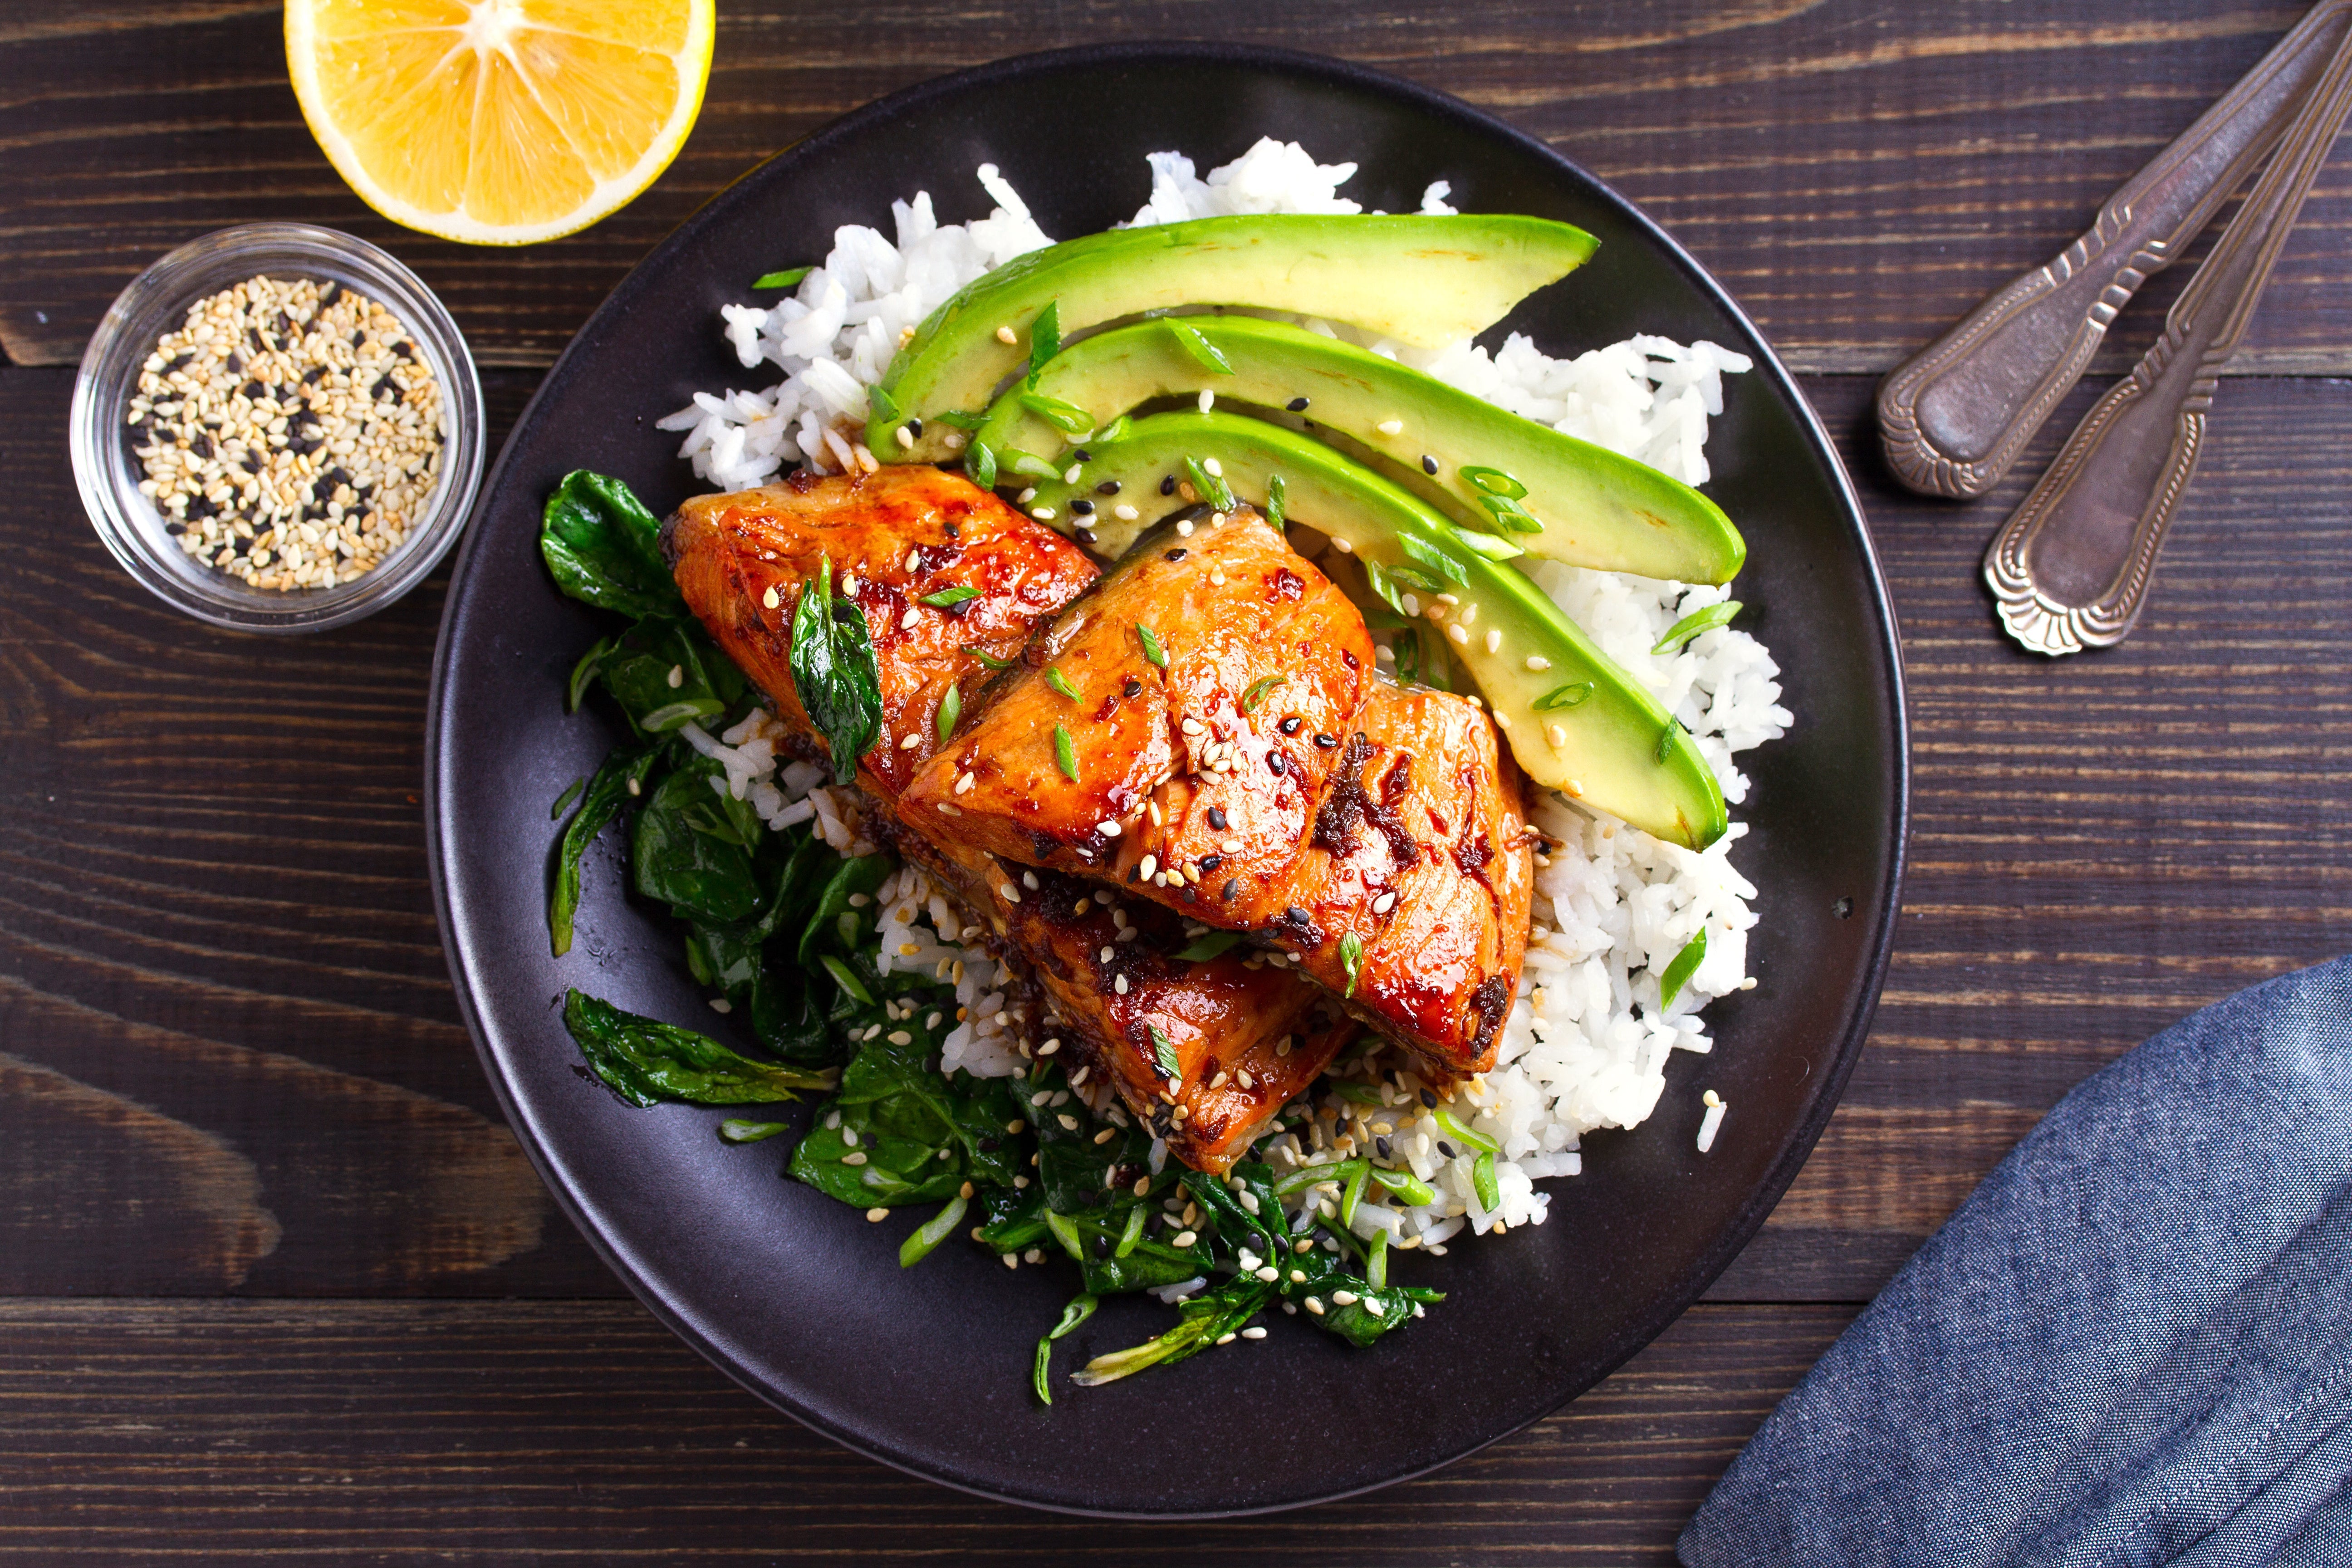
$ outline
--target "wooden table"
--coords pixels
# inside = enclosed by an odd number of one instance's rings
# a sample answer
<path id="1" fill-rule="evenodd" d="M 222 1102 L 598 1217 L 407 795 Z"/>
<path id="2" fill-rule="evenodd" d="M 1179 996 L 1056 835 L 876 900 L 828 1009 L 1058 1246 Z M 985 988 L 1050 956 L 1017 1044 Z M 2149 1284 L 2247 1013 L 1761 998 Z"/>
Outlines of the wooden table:
<path id="1" fill-rule="evenodd" d="M 1875 379 L 1987 289 L 2072 237 L 2105 194 L 2259 57 L 2298 11 L 2253 0 L 1964 0 L 1932 7 L 1841 0 L 1642 0 L 1293 9 L 1224 0 L 992 8 L 724 3 L 711 93 L 686 153 L 647 196 L 582 237 L 516 252 L 467 250 L 392 227 L 350 195 L 306 134 L 285 79 L 275 5 L 89 0 L 0 16 L 0 1559 L 678 1559 L 1376 1563 L 1664 1563 L 1682 1522 L 1773 1404 L 2010 1145 L 2076 1080 L 2185 1011 L 2347 948 L 2352 637 L 2344 523 L 2352 479 L 2351 176 L 2342 157 L 2324 176 L 2218 405 L 2212 443 L 2137 636 L 2118 651 L 2052 665 L 2017 653 L 1996 632 L 1976 563 L 2022 483 L 1973 506 L 1918 502 L 1885 479 L 1867 414 Z M 1053 1518 L 967 1499 L 838 1450 L 731 1386 L 630 1301 L 553 1207 L 499 1118 L 451 999 L 426 883 L 419 797 L 427 670 L 446 572 L 386 615 L 336 634 L 282 642 L 217 635 L 160 607 L 120 573 L 81 520 L 63 444 L 72 367 L 104 302 L 163 248 L 235 220 L 307 218 L 385 243 L 443 293 L 476 347 L 501 437 L 552 354 L 630 264 L 716 187 L 833 116 L 899 86 L 1002 55 L 1085 41 L 1179 35 L 1321 48 L 1456 93 L 1547 139 L 1655 213 L 1740 297 L 1804 379 L 1861 484 L 1905 629 L 1918 785 L 1908 899 L 1878 1026 L 1830 1131 L 1768 1226 L 1700 1306 L 1571 1408 L 1444 1472 L 1369 1500 L 1238 1524 L 1140 1528 Z M 2099 388 L 2149 340 L 2184 268 L 2159 279 L 2020 472 L 2036 469 Z"/>

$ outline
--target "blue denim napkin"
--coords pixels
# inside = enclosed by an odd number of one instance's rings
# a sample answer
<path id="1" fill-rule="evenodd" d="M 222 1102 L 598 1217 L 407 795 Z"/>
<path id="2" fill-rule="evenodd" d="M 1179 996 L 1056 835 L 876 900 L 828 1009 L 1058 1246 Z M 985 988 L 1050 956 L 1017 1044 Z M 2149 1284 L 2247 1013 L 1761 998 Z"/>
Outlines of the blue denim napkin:
<path id="1" fill-rule="evenodd" d="M 2255 986 L 2165 1031 L 2076 1088 L 2002 1163 L 1854 1323 L 1759 1430 L 1679 1539 L 1686 1568 L 1786 1564 L 2352 1564 L 2352 958 Z"/>

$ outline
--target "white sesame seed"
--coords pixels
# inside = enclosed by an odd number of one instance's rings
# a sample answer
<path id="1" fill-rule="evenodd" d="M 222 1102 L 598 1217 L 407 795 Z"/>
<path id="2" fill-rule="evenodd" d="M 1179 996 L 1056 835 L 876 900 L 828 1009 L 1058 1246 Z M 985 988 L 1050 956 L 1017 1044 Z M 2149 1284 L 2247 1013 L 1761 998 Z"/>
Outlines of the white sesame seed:
<path id="1" fill-rule="evenodd" d="M 1243 841 L 1237 838 L 1230 838 L 1222 842 L 1218 847 L 1221 854 L 1228 856 L 1239 855 L 1243 849 Z"/>
<path id="2" fill-rule="evenodd" d="M 1449 626 L 1446 629 L 1449 640 L 1459 646 L 1466 646 L 1469 640 L 1466 629 L 1459 623 Z"/>
<path id="3" fill-rule="evenodd" d="M 682 687 L 684 679 L 682 666 L 674 665 L 667 673 L 666 679 L 668 687 L 674 690 Z"/>
<path id="4" fill-rule="evenodd" d="M 914 439 L 908 428 L 902 425 L 896 429 L 895 434 L 896 440 L 902 449 L 911 450 L 914 445 Z"/>
<path id="5" fill-rule="evenodd" d="M 898 743 L 898 749 L 905 751 L 911 751 L 919 747 L 921 737 L 919 731 L 909 731 Z"/>
<path id="6" fill-rule="evenodd" d="M 878 1206 L 868 1209 L 866 1213 L 866 1216 L 869 1222 L 879 1223 L 887 1217 L 888 1210 L 885 1207 Z"/>
<path id="7" fill-rule="evenodd" d="M 1502 634 L 1498 628 L 1490 627 L 1486 632 L 1485 637 L 1486 651 L 1491 655 L 1499 652 L 1502 640 Z"/>
<path id="8" fill-rule="evenodd" d="M 954 786 L 954 793 L 960 795 L 967 793 L 975 785 L 975 776 L 972 772 L 966 770 L 960 774 Z"/>
<path id="9" fill-rule="evenodd" d="M 1351 553 L 1353 549 L 1351 542 L 1345 538 L 1334 536 L 1331 541 L 1332 545 L 1341 553 Z"/>
<path id="10" fill-rule="evenodd" d="M 1121 521 L 1135 521 L 1140 515 L 1135 507 L 1128 503 L 1119 503 L 1113 508 L 1115 517 Z"/>
<path id="11" fill-rule="evenodd" d="M 1116 838 L 1119 837 L 1123 830 L 1122 825 L 1115 819 L 1105 819 L 1097 825 L 1097 833 L 1106 837 Z"/>
<path id="12" fill-rule="evenodd" d="M 1008 345 L 1016 345 L 1018 342 L 1017 336 L 1009 325 L 1001 325 L 996 329 L 995 335 L 998 341 Z"/>
<path id="13" fill-rule="evenodd" d="M 1539 655 L 1529 655 L 1525 661 L 1528 670 L 1539 672 L 1552 668 L 1549 658 Z"/>
<path id="14" fill-rule="evenodd" d="M 841 1162 L 844 1165 L 861 1166 L 867 1163 L 868 1157 L 864 1151 L 854 1151 L 843 1155 Z"/>
<path id="15" fill-rule="evenodd" d="M 1126 995 L 1129 988 L 1128 979 L 1123 973 L 1115 978 L 1114 988 L 1116 994 Z"/>
<path id="16" fill-rule="evenodd" d="M 1041 506 L 1031 508 L 1031 515 L 1040 521 L 1052 521 L 1056 514 L 1055 508 Z"/>
<path id="17" fill-rule="evenodd" d="M 1394 906 L 1397 900 L 1397 895 L 1392 890 L 1381 894 L 1373 901 L 1372 910 L 1375 914 L 1384 914 Z"/>
<path id="18" fill-rule="evenodd" d="M 1177 525 L 1177 531 L 1180 536 L 1189 538 L 1193 531 L 1193 525 L 1190 520 L 1180 520 Z"/>
<path id="19" fill-rule="evenodd" d="M 1040 884 L 1034 871 L 1024 871 L 1021 879 L 1024 886 L 1031 890 L 1039 890 Z"/>
<path id="20" fill-rule="evenodd" d="M 1214 395 L 1213 391 L 1204 388 L 1200 392 L 1197 401 L 1197 406 L 1200 413 L 1204 414 L 1211 412 L 1214 404 Z"/>
<path id="21" fill-rule="evenodd" d="M 1012 882 L 1007 881 L 1001 884 L 997 891 L 1009 902 L 1018 904 L 1021 900 L 1020 893 Z"/>
<path id="22" fill-rule="evenodd" d="M 1202 465 L 1204 471 L 1213 477 L 1223 477 L 1223 469 L 1219 459 L 1213 456 L 1204 459 Z"/>
<path id="23" fill-rule="evenodd" d="M 772 584 L 763 593 L 761 602 L 764 608 L 773 610 L 779 607 L 780 601 L 777 587 Z"/>
<path id="24" fill-rule="evenodd" d="M 1157 856 L 1148 853 L 1143 858 L 1138 868 L 1142 878 L 1149 881 L 1153 876 L 1158 867 Z"/>
<path id="25" fill-rule="evenodd" d="M 1546 738 L 1554 749 L 1565 749 L 1568 738 L 1564 726 L 1556 722 L 1546 725 L 1544 733 Z"/>
<path id="26" fill-rule="evenodd" d="M 1376 427 L 1381 434 L 1391 436 L 1399 435 L 1404 426 L 1402 419 L 1391 418 L 1379 423 Z"/>

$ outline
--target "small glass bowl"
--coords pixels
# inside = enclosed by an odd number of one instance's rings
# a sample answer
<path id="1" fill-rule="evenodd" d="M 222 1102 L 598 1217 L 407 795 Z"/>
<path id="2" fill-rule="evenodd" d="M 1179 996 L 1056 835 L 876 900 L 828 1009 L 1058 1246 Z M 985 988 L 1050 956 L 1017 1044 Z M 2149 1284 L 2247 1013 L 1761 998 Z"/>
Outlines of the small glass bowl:
<path id="1" fill-rule="evenodd" d="M 80 363 L 69 421 L 70 458 L 84 504 L 101 540 L 133 578 L 172 605 L 215 626 L 265 634 L 318 631 L 356 621 L 398 600 L 425 577 L 456 542 L 473 507 L 484 469 L 486 437 L 482 397 L 471 354 L 453 319 L 430 289 L 394 258 L 356 237 L 307 225 L 267 222 L 224 229 L 191 241 L 156 261 L 123 290 L 102 319 Z M 144 363 L 163 334 L 183 327 L 191 304 L 254 276 L 338 282 L 383 306 L 400 320 L 441 387 L 443 447 L 438 481 L 403 543 L 365 575 L 329 587 L 281 591 L 257 588 L 188 555 L 139 486 L 145 475 L 126 437 L 125 419 Z"/>

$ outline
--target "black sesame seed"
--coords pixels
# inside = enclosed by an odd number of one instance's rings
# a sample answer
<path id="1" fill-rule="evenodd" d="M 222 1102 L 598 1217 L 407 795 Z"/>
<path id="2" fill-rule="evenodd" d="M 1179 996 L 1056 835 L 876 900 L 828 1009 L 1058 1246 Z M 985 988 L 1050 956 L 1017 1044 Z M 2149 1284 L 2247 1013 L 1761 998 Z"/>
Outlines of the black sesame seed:
<path id="1" fill-rule="evenodd" d="M 340 283 L 331 280 L 320 292 L 317 304 L 317 310 L 323 310 L 340 296 L 341 289 Z"/>
<path id="2" fill-rule="evenodd" d="M 1330 749 L 1336 747 L 1339 743 L 1336 737 L 1326 733 L 1318 733 L 1314 738 L 1314 742 L 1317 747 L 1323 749 Z"/>
<path id="3" fill-rule="evenodd" d="M 908 422 L 910 434 L 914 437 L 919 438 L 923 435 L 924 431 L 922 421 L 919 418 L 912 418 Z"/>
<path id="4" fill-rule="evenodd" d="M 1446 1159 L 1453 1159 L 1458 1157 L 1455 1150 L 1449 1142 L 1442 1140 L 1437 1142 L 1437 1147 Z"/>
<path id="5" fill-rule="evenodd" d="M 1075 452 L 1073 461 L 1078 464 L 1083 464 L 1091 460 L 1091 454 L 1083 447 Z"/>
<path id="6" fill-rule="evenodd" d="M 259 399 L 264 394 L 263 384 L 257 380 L 248 380 L 239 390 L 243 395 L 249 399 Z"/>
<path id="7" fill-rule="evenodd" d="M 316 384 L 326 374 L 326 366 L 321 365 L 311 368 L 302 378 L 303 384 Z"/>
<path id="8" fill-rule="evenodd" d="M 1082 544 L 1092 545 L 1097 542 L 1097 535 L 1093 531 L 1083 527 L 1077 527 L 1074 531 L 1076 541 Z"/>
<path id="9" fill-rule="evenodd" d="M 1200 870 L 1204 874 L 1213 873 L 1223 865 L 1223 856 L 1214 853 L 1201 858 L 1198 862 Z"/>
<path id="10" fill-rule="evenodd" d="M 1094 502 L 1080 499 L 1071 501 L 1071 510 L 1075 515 L 1090 516 L 1095 510 Z"/>
<path id="11" fill-rule="evenodd" d="M 950 539 L 956 539 L 960 537 L 959 524 L 952 521 L 943 523 L 943 533 Z"/>
<path id="12" fill-rule="evenodd" d="M 1386 1135 L 1375 1135 L 1375 1144 L 1378 1154 L 1382 1160 L 1392 1158 L 1391 1140 Z"/>
<path id="13" fill-rule="evenodd" d="M 1171 563 L 1180 562 L 1189 553 L 1185 548 L 1179 547 L 1171 549 L 1165 552 L 1164 559 Z"/>
<path id="14" fill-rule="evenodd" d="M 245 371 L 247 362 L 242 354 L 232 352 L 224 363 L 226 367 L 232 375 L 240 374 Z"/>
<path id="15" fill-rule="evenodd" d="M 1420 1092 L 1419 1099 L 1425 1109 L 1435 1109 L 1439 1102 L 1433 1091 L 1423 1088 Z"/>
<path id="16" fill-rule="evenodd" d="M 1439 471 L 1439 464 L 1433 456 L 1424 454 L 1422 458 L 1422 464 L 1424 473 L 1433 476 L 1436 475 Z"/>
<path id="17" fill-rule="evenodd" d="M 1283 918 L 1286 922 L 1303 926 L 1312 923 L 1312 913 L 1301 906 L 1292 905 L 1285 910 Z"/>
<path id="18" fill-rule="evenodd" d="M 1304 411 L 1309 405 L 1309 399 L 1306 396 L 1302 395 L 1294 398 L 1286 405 L 1288 410 L 1295 413 Z"/>
<path id="19" fill-rule="evenodd" d="M 413 360 L 415 356 L 410 345 L 403 341 L 395 340 L 388 345 L 393 353 L 404 360 Z"/>
<path id="20" fill-rule="evenodd" d="M 1192 887 L 1188 885 L 1183 890 L 1182 897 L 1184 902 L 1190 904 L 1197 901 L 1197 890 Z"/>
<path id="21" fill-rule="evenodd" d="M 1220 807 L 1212 806 L 1206 813 L 1208 824 L 1213 830 L 1223 831 L 1227 827 L 1229 820 L 1225 812 Z"/>
<path id="22" fill-rule="evenodd" d="M 1286 717 L 1277 724 L 1281 733 L 1286 736 L 1295 735 L 1303 725 L 1303 720 L 1301 716 L 1294 714 Z"/>
<path id="23" fill-rule="evenodd" d="M 1115 479 L 1100 481 L 1096 487 L 1097 492 L 1104 496 L 1115 496 L 1121 492 L 1121 482 Z"/>
<path id="24" fill-rule="evenodd" d="M 1238 892 L 1238 879 L 1229 879 L 1223 885 L 1221 890 L 1222 897 L 1229 900 L 1236 897 Z"/>
<path id="25" fill-rule="evenodd" d="M 1160 486 L 1160 493 L 1163 496 L 1170 496 L 1174 494 L 1177 482 L 1176 478 L 1172 473 L 1164 477 Z"/>
<path id="26" fill-rule="evenodd" d="M 1139 696 L 1142 690 L 1141 681 L 1129 677 L 1124 683 L 1122 689 L 1123 696 L 1129 699 Z"/>
<path id="27" fill-rule="evenodd" d="M 1267 763 L 1269 771 L 1278 775 L 1287 774 L 1287 763 L 1286 754 L 1278 751 L 1268 753 Z"/>

